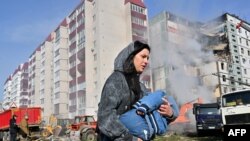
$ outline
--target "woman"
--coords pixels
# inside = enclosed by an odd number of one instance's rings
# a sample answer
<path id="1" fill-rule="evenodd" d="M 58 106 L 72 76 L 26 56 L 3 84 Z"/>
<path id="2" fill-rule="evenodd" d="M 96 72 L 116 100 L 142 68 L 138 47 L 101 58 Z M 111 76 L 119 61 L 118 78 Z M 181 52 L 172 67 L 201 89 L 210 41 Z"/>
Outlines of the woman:
<path id="1" fill-rule="evenodd" d="M 17 139 L 18 127 L 17 125 L 16 122 L 17 115 L 14 114 L 10 120 L 9 122 L 10 130 L 10 141 L 15 141 L 17 140 L 16 137 Z"/>
<path id="2" fill-rule="evenodd" d="M 149 60 L 150 48 L 148 45 L 143 43 L 139 41 L 135 41 L 122 50 L 118 55 L 115 60 L 114 65 L 114 71 L 105 82 L 102 92 L 98 110 L 98 140 L 103 141 L 133 141 L 133 136 L 129 132 L 127 128 L 119 121 L 119 116 L 132 108 L 132 105 L 136 102 L 146 94 L 146 88 L 139 80 L 140 75 L 144 70 L 148 64 Z M 159 109 L 160 114 L 166 117 L 173 117 L 173 112 L 166 99 L 164 104 L 162 104 Z"/>

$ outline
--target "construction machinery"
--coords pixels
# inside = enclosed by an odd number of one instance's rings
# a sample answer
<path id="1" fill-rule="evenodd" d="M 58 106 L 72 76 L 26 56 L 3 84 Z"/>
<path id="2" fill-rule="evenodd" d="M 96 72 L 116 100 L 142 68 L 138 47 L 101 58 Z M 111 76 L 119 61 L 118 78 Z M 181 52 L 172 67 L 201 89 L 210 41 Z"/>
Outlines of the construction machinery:
<path id="1" fill-rule="evenodd" d="M 53 136 L 54 137 L 58 137 L 58 136 L 60 133 L 62 129 L 62 128 L 61 126 L 57 124 L 57 118 L 53 115 L 51 115 L 49 119 L 49 124 L 46 125 L 42 127 L 42 131 L 41 132 L 42 138 L 48 138 Z"/>
<path id="2" fill-rule="evenodd" d="M 40 130 L 41 118 L 41 107 L 26 107 L 28 108 L 11 107 L 11 108 L 0 113 L 0 132 L 1 134 L 0 138 L 3 140 L 8 140 L 8 133 L 10 126 L 9 127 L 9 122 L 13 115 L 17 115 L 16 123 L 18 126 L 20 130 L 19 131 L 20 137 L 27 138 L 25 137 L 30 137 L 34 135 L 39 134 Z"/>
<path id="3" fill-rule="evenodd" d="M 67 134 L 71 140 L 78 141 L 95 141 L 97 140 L 97 136 L 95 131 L 97 123 L 97 121 L 95 120 L 93 115 L 85 115 L 81 116 L 75 116 L 74 123 L 72 124 L 67 132 Z"/>
<path id="4" fill-rule="evenodd" d="M 189 132 L 189 131 L 193 130 L 194 127 L 193 127 L 192 123 L 188 114 L 189 112 L 190 111 L 192 111 L 193 105 L 195 103 L 203 103 L 203 100 L 201 98 L 197 98 L 181 105 L 179 113 L 179 115 L 174 121 L 169 124 L 170 126 L 169 130 L 171 130 L 177 133 L 181 133 L 181 134 L 185 132 Z M 191 112 L 189 113 L 193 113 Z"/>
<path id="5" fill-rule="evenodd" d="M 180 109 L 179 114 L 179 115 L 175 121 L 170 124 L 182 123 L 186 123 L 190 122 L 190 120 L 187 116 L 187 112 L 193 109 L 193 104 L 196 103 L 203 103 L 203 100 L 200 98 L 196 98 L 198 99 L 195 99 L 186 103 L 183 104 Z"/>

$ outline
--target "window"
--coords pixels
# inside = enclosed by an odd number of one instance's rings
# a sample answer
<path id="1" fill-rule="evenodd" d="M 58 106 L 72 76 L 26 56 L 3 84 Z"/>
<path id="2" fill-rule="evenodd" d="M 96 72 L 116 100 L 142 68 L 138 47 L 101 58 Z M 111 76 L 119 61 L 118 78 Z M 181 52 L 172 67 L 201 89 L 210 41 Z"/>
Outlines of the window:
<path id="1" fill-rule="evenodd" d="M 247 70 L 245 68 L 244 70 L 244 74 L 247 74 Z"/>
<path id="2" fill-rule="evenodd" d="M 93 23 L 96 19 L 96 15 L 93 15 Z"/>
<path id="3" fill-rule="evenodd" d="M 241 53 L 244 54 L 244 50 L 245 49 L 241 48 Z"/>
<path id="4" fill-rule="evenodd" d="M 224 70 L 224 63 L 221 63 L 221 69 Z"/>
<path id="5" fill-rule="evenodd" d="M 60 60 L 57 60 L 55 63 L 55 67 L 59 67 L 60 64 Z"/>
<path id="6" fill-rule="evenodd" d="M 145 14 L 145 8 L 132 4 L 131 5 L 131 10 L 134 11 L 139 12 L 137 13 Z"/>
<path id="7" fill-rule="evenodd" d="M 76 67 L 76 60 L 74 60 L 70 62 L 70 68 L 74 67 L 75 65 Z"/>
<path id="8" fill-rule="evenodd" d="M 84 30 L 81 30 L 78 34 L 78 43 L 80 44 L 85 42 Z"/>
<path id="9" fill-rule="evenodd" d="M 55 72 L 55 78 L 58 78 L 60 75 L 60 70 L 59 70 Z"/>
<path id="10" fill-rule="evenodd" d="M 226 82 L 226 76 L 224 75 L 222 75 L 222 78 L 223 82 Z"/>
<path id="11" fill-rule="evenodd" d="M 59 42 L 60 36 L 60 30 L 59 29 L 55 31 L 56 37 L 55 36 L 55 41 L 56 43 Z"/>
<path id="12" fill-rule="evenodd" d="M 59 99 L 60 97 L 60 92 L 56 92 L 58 93 L 55 93 L 55 99 Z"/>
<path id="13" fill-rule="evenodd" d="M 60 81 L 57 81 L 55 84 L 55 88 L 61 87 L 60 86 Z"/>
<path id="14" fill-rule="evenodd" d="M 58 48 L 55 52 L 55 57 L 59 56 L 59 50 Z"/>
<path id="15" fill-rule="evenodd" d="M 41 104 L 44 104 L 44 98 L 43 98 L 41 99 L 40 100 Z"/>

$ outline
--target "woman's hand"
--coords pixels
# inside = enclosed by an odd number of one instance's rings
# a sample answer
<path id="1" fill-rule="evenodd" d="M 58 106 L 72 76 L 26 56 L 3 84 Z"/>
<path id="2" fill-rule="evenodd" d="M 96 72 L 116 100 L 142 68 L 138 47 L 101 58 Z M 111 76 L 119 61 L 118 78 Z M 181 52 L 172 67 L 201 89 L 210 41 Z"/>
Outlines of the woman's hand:
<path id="1" fill-rule="evenodd" d="M 139 137 L 137 141 L 144 141 L 141 139 Z"/>
<path id="2" fill-rule="evenodd" d="M 162 98 L 164 102 L 160 107 L 158 110 L 158 111 L 160 114 L 169 118 L 173 117 L 173 112 L 172 108 L 170 104 L 167 100 L 168 99 Z"/>

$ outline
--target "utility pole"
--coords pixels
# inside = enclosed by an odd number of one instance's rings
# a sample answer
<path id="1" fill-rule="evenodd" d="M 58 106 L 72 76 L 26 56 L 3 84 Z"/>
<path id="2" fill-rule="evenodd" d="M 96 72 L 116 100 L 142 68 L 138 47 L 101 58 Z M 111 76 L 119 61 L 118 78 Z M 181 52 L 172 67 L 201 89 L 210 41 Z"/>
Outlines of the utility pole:
<path id="1" fill-rule="evenodd" d="M 242 82 L 243 81 L 239 81 L 232 79 L 224 77 L 224 78 L 233 82 L 236 82 L 243 85 L 248 86 L 250 87 L 250 84 Z M 223 77 L 215 73 L 213 73 L 211 74 L 220 78 L 221 77 Z"/>

